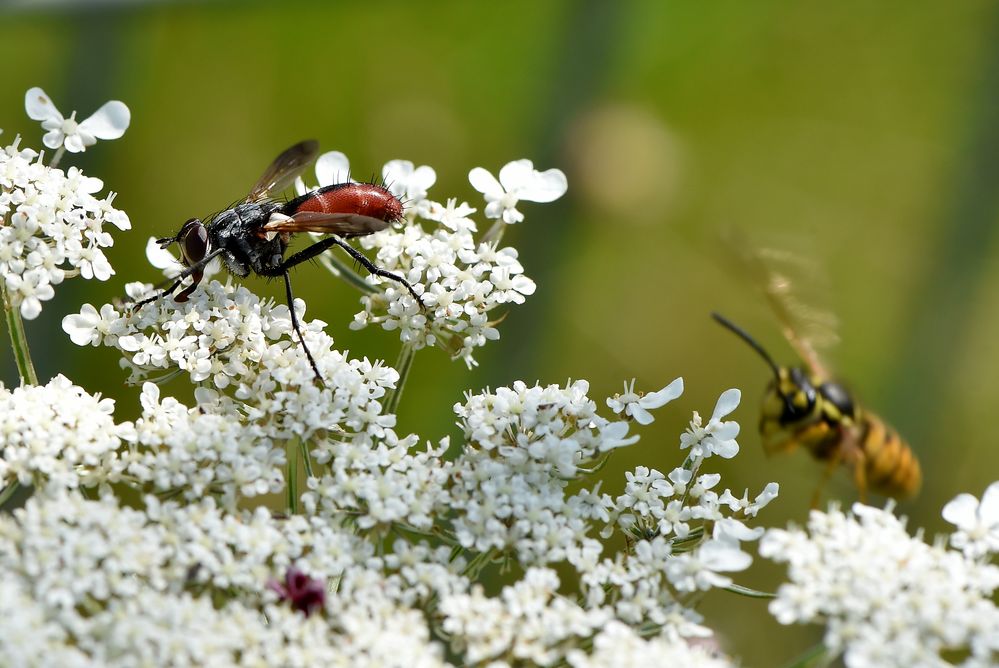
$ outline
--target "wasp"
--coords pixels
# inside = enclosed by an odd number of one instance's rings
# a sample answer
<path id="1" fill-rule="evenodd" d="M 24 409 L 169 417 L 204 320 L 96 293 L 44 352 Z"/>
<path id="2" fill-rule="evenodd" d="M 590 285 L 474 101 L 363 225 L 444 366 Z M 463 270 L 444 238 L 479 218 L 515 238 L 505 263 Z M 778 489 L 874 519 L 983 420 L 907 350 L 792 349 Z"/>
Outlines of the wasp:
<path id="1" fill-rule="evenodd" d="M 295 144 L 278 155 L 243 200 L 203 221 L 197 217 L 187 220 L 175 236 L 157 239 L 162 249 L 178 243 L 184 270 L 166 287 L 158 286 L 156 294 L 135 304 L 136 308 L 171 295 L 190 277 L 191 283 L 173 297 L 176 302 L 185 302 L 198 286 L 209 262 L 219 256 L 231 274 L 244 278 L 252 274 L 272 278 L 283 277 L 293 328 L 317 379 L 323 382 L 318 367 L 304 340 L 295 310 L 289 270 L 335 246 L 341 248 L 370 273 L 401 283 L 423 308 L 422 298 L 405 279 L 378 267 L 343 239 L 373 234 L 403 219 L 404 204 L 385 187 L 379 184 L 346 182 L 323 187 L 284 202 L 270 196 L 282 192 L 315 160 L 319 150 L 318 142 L 309 140 Z M 293 234 L 311 232 L 330 235 L 285 258 Z"/>
<path id="2" fill-rule="evenodd" d="M 851 472 L 862 501 L 866 500 L 867 489 L 895 498 L 911 497 L 918 492 L 922 481 L 920 464 L 907 442 L 879 416 L 859 404 L 845 385 L 831 376 L 809 337 L 802 332 L 802 307 L 790 299 L 787 280 L 767 269 L 758 253 L 749 258 L 743 257 L 764 281 L 763 290 L 780 323 L 783 334 L 802 362 L 798 366 L 779 366 L 762 346 L 744 330 L 718 313 L 712 313 L 714 319 L 749 345 L 769 366 L 773 376 L 767 387 L 763 398 L 759 429 L 766 454 L 788 452 L 800 447 L 809 451 L 814 458 L 826 464 L 823 476 L 812 500 L 812 507 L 817 507 L 825 483 L 840 465 Z"/>

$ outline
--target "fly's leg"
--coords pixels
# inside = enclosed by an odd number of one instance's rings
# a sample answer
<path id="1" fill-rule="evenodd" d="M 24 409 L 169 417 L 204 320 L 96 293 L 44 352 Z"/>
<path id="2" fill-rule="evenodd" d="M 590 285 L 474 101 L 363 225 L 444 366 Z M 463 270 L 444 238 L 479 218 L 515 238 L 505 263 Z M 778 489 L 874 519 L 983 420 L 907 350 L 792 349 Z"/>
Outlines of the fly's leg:
<path id="1" fill-rule="evenodd" d="M 367 257 L 338 237 L 330 236 L 321 240 L 309 247 L 292 255 L 281 264 L 279 270 L 285 271 L 301 263 L 312 259 L 333 246 L 339 246 L 370 273 L 402 284 L 416 300 L 420 307 L 425 310 L 425 306 L 420 295 L 416 293 L 411 284 L 402 277 L 381 268 L 371 262 Z"/>
<path id="2" fill-rule="evenodd" d="M 323 379 L 318 369 L 318 367 L 304 339 L 296 313 L 290 278 L 288 271 L 284 270 L 282 275 L 285 283 L 287 300 L 291 317 L 292 326 L 305 353 L 318 382 L 323 383 Z"/>

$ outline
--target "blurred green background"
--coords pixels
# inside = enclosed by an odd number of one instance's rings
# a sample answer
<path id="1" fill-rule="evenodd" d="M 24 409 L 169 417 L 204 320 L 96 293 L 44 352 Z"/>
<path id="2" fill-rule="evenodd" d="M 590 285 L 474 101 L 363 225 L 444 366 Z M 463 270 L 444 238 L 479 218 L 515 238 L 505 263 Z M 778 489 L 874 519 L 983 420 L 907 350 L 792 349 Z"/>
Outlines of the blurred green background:
<path id="1" fill-rule="evenodd" d="M 419 354 L 400 414 L 400 430 L 434 438 L 454 431 L 451 407 L 465 390 L 538 379 L 546 383 L 586 377 L 595 399 L 614 393 L 632 376 L 648 392 L 682 374 L 688 391 L 604 470 L 606 492 L 619 491 L 624 471 L 642 463 L 667 470 L 680 462 L 676 439 L 695 408 L 708 416 L 720 391 L 732 386 L 744 389 L 742 454 L 720 467 L 728 487 L 758 491 L 770 479 L 781 482 L 781 496 L 762 516 L 768 525 L 804 520 L 820 468 L 803 453 L 767 461 L 754 428 L 767 369 L 747 348 L 709 319 L 717 309 L 751 331 L 781 361 L 794 359 L 763 299 L 732 267 L 719 233 L 736 226 L 756 244 L 794 251 L 825 278 L 826 305 L 840 316 L 842 342 L 828 357 L 861 398 L 906 434 L 927 471 L 923 495 L 900 506 L 913 527 L 944 530 L 938 509 L 960 491 L 979 495 L 999 471 L 999 440 L 991 431 L 999 398 L 999 266 L 995 234 L 999 197 L 999 5 L 983 1 L 890 3 L 682 2 L 521 2 L 8 3 L 2 24 L 0 116 L 4 144 L 21 132 L 27 145 L 39 147 L 42 130 L 23 114 L 24 91 L 39 84 L 65 113 L 77 108 L 82 119 L 108 99 L 123 99 L 134 114 L 126 136 L 65 160 L 104 180 L 135 226 L 107 253 L 118 274 L 106 283 L 71 280 L 27 327 L 40 376 L 62 371 L 86 388 L 116 398 L 121 420 L 138 414 L 137 398 L 111 351 L 72 346 L 59 325 L 64 314 L 118 297 L 126 280 L 156 280 L 142 252 L 148 236 L 172 234 L 187 217 L 209 213 L 242 196 L 276 152 L 307 136 L 347 153 L 357 174 L 377 173 L 387 159 L 402 158 L 433 166 L 439 175 L 431 197 L 459 196 L 482 207 L 466 176 L 475 165 L 494 171 L 511 159 L 530 157 L 540 169 L 559 166 L 569 174 L 570 193 L 556 205 L 521 205 L 528 221 L 507 231 L 540 291 L 524 307 L 514 308 L 473 372 L 433 350 Z M 777 630 L 759 602 L 717 593 L 703 607 L 727 649 L 754 666 L 777 665 L 817 640 L 811 629 Z M 348 330 L 357 295 L 316 266 L 295 274 L 296 291 L 351 354 L 394 360 L 399 346 L 393 332 Z M 763 589 L 774 587 L 780 571 L 759 564 L 739 581 Z M 828 486 L 829 495 L 850 504 L 856 497 L 845 473 Z M 248 278 L 253 290 L 281 299 L 280 285 Z M 10 355 L 3 355 L 2 380 L 17 382 Z"/>

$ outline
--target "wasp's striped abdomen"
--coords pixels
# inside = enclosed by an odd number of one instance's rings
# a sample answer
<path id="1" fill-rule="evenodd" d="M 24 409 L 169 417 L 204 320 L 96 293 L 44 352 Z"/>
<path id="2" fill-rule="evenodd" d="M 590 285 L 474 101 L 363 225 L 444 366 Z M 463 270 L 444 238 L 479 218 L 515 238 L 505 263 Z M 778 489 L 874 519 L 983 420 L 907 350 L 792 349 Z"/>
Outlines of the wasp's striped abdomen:
<path id="1" fill-rule="evenodd" d="M 922 475 L 919 463 L 909 446 L 892 427 L 888 426 L 881 418 L 869 412 L 865 412 L 860 422 L 860 448 L 863 453 L 863 463 L 867 485 L 873 490 L 892 497 L 899 498 L 912 496 L 919 490 L 922 480 Z"/>

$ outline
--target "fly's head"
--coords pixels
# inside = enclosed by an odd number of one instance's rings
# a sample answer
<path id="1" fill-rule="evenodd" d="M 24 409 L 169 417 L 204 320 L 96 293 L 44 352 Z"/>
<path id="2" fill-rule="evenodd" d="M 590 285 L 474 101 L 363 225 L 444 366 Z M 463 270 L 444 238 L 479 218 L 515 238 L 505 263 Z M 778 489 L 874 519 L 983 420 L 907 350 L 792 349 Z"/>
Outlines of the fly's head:
<path id="1" fill-rule="evenodd" d="M 166 248 L 176 241 L 180 247 L 182 263 L 189 269 L 185 272 L 192 277 L 192 283 L 173 298 L 178 302 L 186 302 L 191 294 L 202 280 L 204 267 L 202 264 L 208 253 L 209 242 L 207 229 L 200 219 L 193 218 L 186 221 L 176 236 L 158 239 L 157 243 L 162 248 Z"/>

